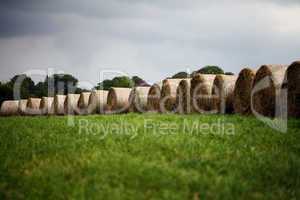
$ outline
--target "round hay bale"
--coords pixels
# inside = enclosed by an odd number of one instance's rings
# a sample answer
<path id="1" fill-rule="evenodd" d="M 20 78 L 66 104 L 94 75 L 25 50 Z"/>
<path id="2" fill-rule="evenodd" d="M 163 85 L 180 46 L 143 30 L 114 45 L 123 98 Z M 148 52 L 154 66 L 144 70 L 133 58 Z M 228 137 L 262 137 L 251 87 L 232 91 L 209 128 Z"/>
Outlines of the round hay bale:
<path id="1" fill-rule="evenodd" d="M 129 106 L 129 99 L 130 93 L 132 89 L 130 88 L 111 88 L 109 91 L 107 99 L 108 109 L 109 112 L 112 113 L 124 113 L 128 112 Z"/>
<path id="2" fill-rule="evenodd" d="M 180 82 L 177 89 L 176 102 L 177 112 L 181 114 L 187 114 L 191 113 L 191 98 L 190 94 L 191 82 L 191 78 L 187 79 L 185 79 L 181 81 Z"/>
<path id="3" fill-rule="evenodd" d="M 161 93 L 162 83 L 155 83 L 150 87 L 148 95 L 147 106 L 149 112 L 158 112 L 160 108 L 160 101 Z"/>
<path id="4" fill-rule="evenodd" d="M 281 93 L 282 89 L 285 79 L 285 74 L 287 67 L 286 65 L 264 65 L 260 67 L 255 76 L 252 88 L 252 111 L 255 115 L 257 113 L 264 116 L 273 117 L 277 116 L 277 112 L 282 110 L 282 106 L 280 102 L 276 106 L 276 101 L 281 101 Z"/>
<path id="5" fill-rule="evenodd" d="M 105 112 L 107 108 L 107 101 L 108 91 L 102 90 L 93 90 L 91 94 L 89 99 L 88 112 L 90 114 L 94 114 L 96 113 L 101 114 L 105 113 Z"/>
<path id="6" fill-rule="evenodd" d="M 72 115 L 78 113 L 78 103 L 80 95 L 81 94 L 67 94 L 66 97 L 64 104 L 65 114 L 70 115 Z"/>
<path id="7" fill-rule="evenodd" d="M 54 112 L 54 114 L 59 115 L 64 115 L 65 113 L 64 103 L 66 98 L 66 95 L 55 95 L 53 102 Z"/>
<path id="8" fill-rule="evenodd" d="M 222 113 L 223 114 L 227 113 L 229 114 L 234 112 L 233 106 L 234 96 L 234 89 L 237 78 L 237 76 L 229 75 L 217 75 L 214 80 L 212 92 L 213 98 L 212 96 L 212 100 L 213 110 L 217 110 L 218 113 Z"/>
<path id="9" fill-rule="evenodd" d="M 160 108 L 160 112 L 164 113 L 171 112 L 176 112 L 176 96 L 177 90 L 179 83 L 184 79 L 165 79 L 163 82 L 162 89 L 161 89 Z"/>
<path id="10" fill-rule="evenodd" d="M 39 98 L 28 98 L 26 112 L 27 115 L 40 115 L 42 114 L 40 108 L 41 99 Z"/>
<path id="11" fill-rule="evenodd" d="M 1 116 L 9 116 L 18 115 L 19 113 L 18 114 L 19 108 L 19 101 L 17 100 L 6 100 L 8 101 L 3 101 L 1 106 L 0 113 Z"/>
<path id="12" fill-rule="evenodd" d="M 212 93 L 213 85 L 216 75 L 208 74 L 199 74 L 199 73 L 194 75 L 191 81 L 191 100 L 192 110 L 193 112 L 204 113 L 214 113 L 213 107 L 213 103 L 212 98 L 213 98 Z"/>
<path id="13" fill-rule="evenodd" d="M 296 61 L 289 66 L 287 70 L 288 90 L 288 113 L 289 117 L 300 117 L 300 61 Z"/>
<path id="14" fill-rule="evenodd" d="M 21 99 L 23 100 L 19 100 L 19 109 L 18 107 L 19 111 L 18 110 L 19 114 L 24 115 L 26 114 L 27 104 L 28 100 L 26 99 Z"/>
<path id="15" fill-rule="evenodd" d="M 245 69 L 241 70 L 239 74 L 235 85 L 234 94 L 234 109 L 235 113 L 238 113 L 244 115 L 249 115 L 252 113 L 251 110 L 251 92 L 253 83 L 255 76 L 256 71 L 248 68 L 243 68 Z"/>
<path id="16" fill-rule="evenodd" d="M 91 93 L 92 92 L 82 92 L 79 97 L 78 104 L 78 109 L 76 111 L 77 113 L 75 114 L 84 115 L 89 114 L 88 105 L 89 107 L 89 100 Z"/>
<path id="17" fill-rule="evenodd" d="M 142 113 L 147 112 L 147 105 L 148 95 L 150 88 L 151 87 L 135 87 L 131 92 L 129 98 L 130 104 L 130 108 L 128 109 L 132 112 L 138 112 Z"/>
<path id="18" fill-rule="evenodd" d="M 54 98 L 52 97 L 42 97 L 40 105 L 40 109 L 42 114 L 46 115 L 50 115 L 54 114 L 54 103 L 53 105 Z"/>

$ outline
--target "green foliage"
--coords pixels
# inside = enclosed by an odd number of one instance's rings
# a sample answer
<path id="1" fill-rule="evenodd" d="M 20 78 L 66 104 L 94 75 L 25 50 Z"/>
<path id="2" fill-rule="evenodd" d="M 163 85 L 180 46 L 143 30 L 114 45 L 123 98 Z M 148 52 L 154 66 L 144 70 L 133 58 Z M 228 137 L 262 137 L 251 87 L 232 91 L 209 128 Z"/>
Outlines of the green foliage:
<path id="1" fill-rule="evenodd" d="M 35 87 L 34 82 L 31 78 L 24 74 L 20 74 L 22 75 L 17 75 L 12 78 L 8 83 L 10 86 L 13 93 L 14 87 L 15 89 L 19 88 L 20 90 L 20 95 L 19 99 L 26 99 L 34 96 L 33 92 Z M 15 99 L 18 97 L 14 97 Z"/>
<path id="2" fill-rule="evenodd" d="M 5 84 L 0 83 L 0 105 L 1 105 L 3 101 L 11 99 L 13 99 L 13 95 L 12 88 L 9 84 L 5 83 Z"/>
<path id="3" fill-rule="evenodd" d="M 173 78 L 188 78 L 189 76 L 190 75 L 186 72 L 180 72 L 176 73 L 176 74 L 171 77 Z"/>
<path id="4" fill-rule="evenodd" d="M 9 82 L 5 83 L 0 83 L 0 104 L 5 100 L 17 99 L 13 93 L 14 87 L 20 88 L 20 99 L 26 99 L 30 97 L 34 97 L 53 96 L 56 94 L 79 93 L 86 90 L 77 87 L 78 80 L 71 75 L 67 74 L 55 74 L 50 77 L 46 77 L 45 81 L 39 82 L 35 85 L 34 81 L 31 78 L 24 74 L 20 74 L 22 75 L 17 75 L 12 78 Z M 47 89 L 49 84 L 49 90 Z"/>
<path id="5" fill-rule="evenodd" d="M 20 117 L 0 118 L 0 199 L 7 199 L 85 199 L 239 199 L 298 199 L 300 192 L 300 148 L 299 119 L 288 122 L 289 129 L 286 134 L 278 133 L 252 117 L 227 116 L 209 115 L 147 115 L 147 121 L 152 125 L 144 129 L 145 115 L 129 114 L 127 115 L 107 115 L 79 116 L 74 118 L 75 126 L 67 126 L 68 117 Z M 194 123 L 212 125 L 220 121 L 224 122 L 225 130 L 230 123 L 234 125 L 235 135 L 216 134 L 215 129 L 211 130 L 207 128 L 192 129 Z M 115 132 L 115 127 L 121 127 L 125 124 L 135 128 Z M 88 129 L 96 132 L 86 132 L 87 129 L 79 129 L 79 121 L 83 126 L 88 119 Z M 166 123 L 172 126 L 171 130 L 166 130 Z M 104 133 L 108 134 L 103 138 Z"/>
<path id="6" fill-rule="evenodd" d="M 232 72 L 226 72 L 225 75 L 234 75 L 234 73 Z"/>
<path id="7" fill-rule="evenodd" d="M 47 89 L 51 91 L 47 91 L 51 94 L 63 94 L 74 93 L 77 87 L 78 79 L 69 74 L 55 74 L 50 77 L 46 77 L 44 84 L 47 84 Z M 49 86 L 50 84 L 50 87 L 48 87 Z"/>
<path id="8" fill-rule="evenodd" d="M 208 74 L 224 74 L 224 72 L 220 67 L 216 66 L 206 66 L 197 71 L 197 73 Z"/>
<path id="9" fill-rule="evenodd" d="M 120 77 L 116 77 L 111 80 L 105 80 L 102 82 L 97 84 L 96 89 L 99 89 L 108 90 L 112 87 L 121 87 L 130 88 L 134 86 L 134 82 L 129 77 L 123 76 L 118 76 Z"/>
<path id="10" fill-rule="evenodd" d="M 46 82 L 38 82 L 35 86 L 34 93 L 36 97 L 39 97 L 48 96 L 48 89 L 47 84 L 44 83 Z"/>
<path id="11" fill-rule="evenodd" d="M 113 87 L 113 81 L 111 80 L 105 79 L 107 80 L 105 80 L 100 83 L 99 82 L 95 88 L 97 89 L 108 90 L 112 87 Z"/>
<path id="12" fill-rule="evenodd" d="M 133 76 L 132 79 L 132 80 L 134 84 L 134 86 L 149 86 L 149 84 L 141 78 L 137 76 Z"/>

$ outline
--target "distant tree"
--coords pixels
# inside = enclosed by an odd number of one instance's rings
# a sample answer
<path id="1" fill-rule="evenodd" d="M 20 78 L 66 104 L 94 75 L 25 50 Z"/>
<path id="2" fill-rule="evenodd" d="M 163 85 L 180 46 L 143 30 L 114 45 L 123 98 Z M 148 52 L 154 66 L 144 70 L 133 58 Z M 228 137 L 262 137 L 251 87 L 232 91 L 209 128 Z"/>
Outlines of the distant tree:
<path id="1" fill-rule="evenodd" d="M 77 87 L 75 90 L 75 94 L 81 94 L 83 92 L 90 92 L 90 90 L 84 89 Z"/>
<path id="2" fill-rule="evenodd" d="M 209 74 L 224 74 L 224 72 L 220 67 L 216 66 L 206 66 L 200 69 L 201 70 L 196 71 L 196 73 Z"/>
<path id="3" fill-rule="evenodd" d="M 5 83 L 1 83 L 0 86 L 0 105 L 1 105 L 3 101 L 13 99 L 13 90 L 10 84 Z"/>
<path id="4" fill-rule="evenodd" d="M 123 76 L 119 76 L 121 77 L 116 77 L 112 79 L 113 85 L 115 87 L 123 87 L 130 88 L 134 86 L 134 82 L 129 77 Z"/>
<path id="5" fill-rule="evenodd" d="M 43 82 L 39 82 L 35 85 L 34 94 L 37 98 L 38 97 L 48 96 L 48 87 L 47 83 Z"/>
<path id="6" fill-rule="evenodd" d="M 234 75 L 234 73 L 232 72 L 226 72 L 225 75 Z"/>
<path id="7" fill-rule="evenodd" d="M 176 73 L 176 74 L 171 77 L 173 78 L 188 78 L 189 76 L 190 75 L 186 72 L 180 72 Z"/>
<path id="8" fill-rule="evenodd" d="M 26 98 L 33 97 L 34 95 L 34 87 L 35 89 L 34 81 L 29 77 L 25 74 L 21 74 L 19 75 L 15 75 L 8 83 L 8 84 L 12 89 L 12 93 L 14 89 L 14 88 L 19 87 L 20 91 L 20 96 L 19 98 L 24 99 L 28 99 Z M 13 98 L 17 98 L 18 97 L 15 97 Z"/>
<path id="9" fill-rule="evenodd" d="M 112 87 L 121 87 L 130 88 L 134 86 L 134 82 L 129 77 L 123 76 L 118 76 L 120 77 L 116 77 L 111 80 L 107 79 L 97 84 L 98 85 L 94 88 L 99 89 L 108 90 Z"/>
<path id="10" fill-rule="evenodd" d="M 99 90 L 101 89 L 102 90 L 109 90 L 112 86 L 113 88 L 113 82 L 114 81 L 110 80 L 107 79 L 97 84 L 97 86 L 95 88 Z"/>
<path id="11" fill-rule="evenodd" d="M 46 84 L 48 89 L 51 90 L 47 92 L 50 94 L 62 94 L 73 93 L 75 92 L 77 87 L 78 79 L 69 74 L 55 74 L 49 77 L 47 76 L 45 81 L 44 84 Z M 49 87 L 47 86 L 50 85 Z"/>
<path id="12" fill-rule="evenodd" d="M 137 76 L 133 76 L 132 79 L 132 80 L 134 84 L 134 86 L 149 86 L 149 84 L 144 80 Z"/>

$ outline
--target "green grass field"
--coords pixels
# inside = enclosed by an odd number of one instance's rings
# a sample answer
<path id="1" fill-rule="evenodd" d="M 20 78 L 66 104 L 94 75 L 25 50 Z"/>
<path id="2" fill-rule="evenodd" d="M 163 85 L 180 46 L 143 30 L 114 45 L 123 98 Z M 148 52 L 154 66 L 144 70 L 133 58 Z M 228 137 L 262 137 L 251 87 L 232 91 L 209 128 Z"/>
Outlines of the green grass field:
<path id="1" fill-rule="evenodd" d="M 300 198 L 300 120 L 289 120 L 288 125 L 288 133 L 281 133 L 273 130 L 252 117 L 192 115 L 187 116 L 171 115 L 150 115 L 129 114 L 127 115 L 95 116 L 85 116 L 75 117 L 74 126 L 67 126 L 67 117 L 16 117 L 0 118 L 0 199 L 36 199 L 40 198 L 53 199 L 206 199 L 295 199 Z M 231 133 L 223 132 L 216 134 L 215 129 L 210 130 L 203 127 L 199 132 L 195 124 L 204 124 L 213 125 L 218 121 L 225 125 L 225 130 L 232 129 Z"/>

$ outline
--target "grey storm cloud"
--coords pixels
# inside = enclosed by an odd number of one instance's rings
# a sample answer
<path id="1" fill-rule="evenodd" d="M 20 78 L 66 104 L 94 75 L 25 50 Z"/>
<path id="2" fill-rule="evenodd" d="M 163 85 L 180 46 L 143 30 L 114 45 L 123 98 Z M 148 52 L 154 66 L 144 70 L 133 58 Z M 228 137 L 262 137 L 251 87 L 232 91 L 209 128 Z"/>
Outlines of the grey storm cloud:
<path id="1" fill-rule="evenodd" d="M 73 74 L 83 81 L 89 81 L 93 84 L 99 82 L 101 70 L 121 71 L 130 75 L 138 75 L 150 82 L 158 81 L 177 72 L 187 69 L 192 71 L 209 64 L 219 65 L 227 71 L 238 73 L 241 68 L 247 66 L 257 67 L 262 64 L 271 63 L 289 63 L 299 58 L 300 41 L 297 39 L 300 32 L 299 22 L 300 18 L 300 2 L 296 0 L 253 0 L 249 1 L 223 0 L 202 1 L 196 0 L 154 0 L 150 1 L 142 0 L 92 0 L 88 1 L 74 0 L 53 0 L 49 1 L 31 0 L 2 0 L 0 4 L 0 80 L 6 80 L 15 74 L 25 72 L 31 69 L 46 69 L 50 67 L 58 71 L 62 71 Z"/>

